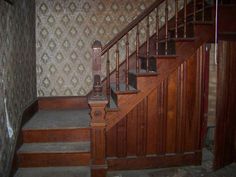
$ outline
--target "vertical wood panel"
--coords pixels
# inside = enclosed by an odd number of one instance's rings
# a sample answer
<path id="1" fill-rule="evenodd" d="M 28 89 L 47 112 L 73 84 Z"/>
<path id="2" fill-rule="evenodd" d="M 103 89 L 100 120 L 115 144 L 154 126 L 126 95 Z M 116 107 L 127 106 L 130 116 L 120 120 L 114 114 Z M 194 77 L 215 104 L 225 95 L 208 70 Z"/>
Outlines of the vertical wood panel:
<path id="1" fill-rule="evenodd" d="M 134 156 L 136 155 L 137 147 L 136 148 L 137 142 L 137 107 L 129 113 L 127 117 L 127 155 L 130 156 Z"/>
<path id="2" fill-rule="evenodd" d="M 195 140 L 196 126 L 195 122 L 196 118 L 196 114 L 195 110 L 197 105 L 196 98 L 196 91 L 197 87 L 196 80 L 196 76 L 197 64 L 195 56 L 194 54 L 187 62 L 187 66 L 186 81 L 186 95 L 187 93 L 186 100 L 186 111 L 185 109 L 186 115 L 186 123 L 185 132 L 186 130 L 185 137 L 185 151 L 191 151 L 193 148 L 194 150 Z"/>
<path id="3" fill-rule="evenodd" d="M 107 152 L 106 153 L 108 157 L 116 157 L 117 153 L 116 155 L 116 146 L 117 148 L 116 140 L 117 136 L 116 131 L 116 126 L 112 128 L 106 133 L 106 139 L 107 137 L 106 144 L 107 144 L 106 146 L 106 150 Z"/>
<path id="4" fill-rule="evenodd" d="M 147 126 L 147 154 L 155 154 L 157 150 L 156 148 L 157 146 L 157 90 L 155 89 L 148 97 L 147 104 L 148 104 Z"/>
<path id="5" fill-rule="evenodd" d="M 163 90 L 164 90 L 163 88 L 164 86 L 163 81 L 157 89 L 157 109 L 156 107 L 157 111 L 157 154 L 163 154 L 164 152 L 163 146 L 164 142 L 163 144 L 164 139 L 163 132 L 164 132 L 163 130 L 164 114 L 163 97 L 163 93 L 164 95 Z"/>
<path id="6" fill-rule="evenodd" d="M 183 64 L 178 67 L 178 68 L 177 88 L 177 109 L 176 122 L 177 126 L 176 131 L 176 151 L 177 153 L 182 152 L 182 134 L 181 134 L 183 130 L 182 124 L 183 120 L 182 108 L 183 108 L 183 76 Z"/>
<path id="7" fill-rule="evenodd" d="M 174 72 L 174 73 L 170 75 L 168 79 L 167 102 L 167 126 L 166 147 L 166 151 L 167 153 L 171 153 L 175 152 L 176 144 L 176 122 L 177 104 L 177 71 Z"/>
<path id="8" fill-rule="evenodd" d="M 146 136 L 147 132 L 146 131 L 147 125 L 146 121 L 147 105 L 147 98 L 145 98 L 138 106 L 138 111 L 137 109 L 138 115 L 137 114 L 138 119 L 137 124 L 138 124 L 137 133 L 138 134 L 137 139 L 137 156 L 144 156 L 146 153 Z"/>
<path id="9" fill-rule="evenodd" d="M 164 153 L 166 153 L 166 149 L 167 135 L 167 110 L 168 98 L 168 94 L 167 90 L 168 86 L 168 80 L 166 80 L 168 79 L 164 80 L 163 85 L 163 99 L 162 97 L 163 103 L 163 122 L 162 127 L 163 125 L 162 131 L 163 129 L 162 133 L 163 137 L 162 148 Z"/>
<path id="10" fill-rule="evenodd" d="M 116 127 L 117 135 L 117 157 L 125 157 L 126 155 L 126 146 L 127 148 L 126 139 L 126 132 L 127 128 L 126 127 L 126 122 L 127 118 L 122 119 L 119 123 L 118 123 Z"/>
<path id="11" fill-rule="evenodd" d="M 219 53 L 218 58 L 219 62 L 217 70 L 218 68 L 217 95 L 216 118 L 216 130 L 215 151 L 214 168 L 217 169 L 229 164 L 235 160 L 233 155 L 235 154 L 235 144 L 234 139 L 235 141 L 236 119 L 235 120 L 236 110 L 236 92 L 235 94 L 236 86 L 236 69 L 235 71 L 236 65 L 236 41 L 221 41 L 219 44 Z"/>

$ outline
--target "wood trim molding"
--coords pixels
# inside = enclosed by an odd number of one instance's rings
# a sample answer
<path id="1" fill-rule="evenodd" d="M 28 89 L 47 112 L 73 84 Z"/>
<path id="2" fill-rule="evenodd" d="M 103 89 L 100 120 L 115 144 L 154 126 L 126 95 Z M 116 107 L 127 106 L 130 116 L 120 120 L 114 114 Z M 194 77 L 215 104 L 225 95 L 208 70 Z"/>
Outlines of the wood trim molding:
<path id="1" fill-rule="evenodd" d="M 175 154 L 177 153 L 161 155 L 149 156 L 139 157 L 119 158 L 109 158 L 107 159 L 108 165 L 108 170 L 131 170 L 149 168 L 160 168 L 173 166 L 190 165 L 201 165 L 202 153 L 201 151 L 196 151 L 194 152 L 185 153 Z"/>

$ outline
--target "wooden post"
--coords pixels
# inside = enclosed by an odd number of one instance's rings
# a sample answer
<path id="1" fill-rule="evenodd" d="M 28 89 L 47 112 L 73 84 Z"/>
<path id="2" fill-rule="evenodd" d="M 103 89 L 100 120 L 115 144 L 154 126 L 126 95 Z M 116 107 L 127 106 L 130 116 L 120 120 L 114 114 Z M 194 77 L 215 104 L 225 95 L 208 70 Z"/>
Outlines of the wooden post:
<path id="1" fill-rule="evenodd" d="M 108 102 L 107 100 L 103 98 L 100 100 L 96 98 L 96 100 L 95 100 L 91 98 L 88 103 L 89 103 L 91 110 L 91 114 L 90 112 L 91 118 L 91 125 L 90 123 L 91 129 L 91 159 L 92 157 L 91 164 L 91 176 L 94 177 L 106 177 L 107 166 L 106 155 L 106 148 L 105 130 L 106 126 L 105 117 L 105 108 Z"/>
<path id="2" fill-rule="evenodd" d="M 92 47 L 93 49 L 94 54 L 93 63 L 93 69 L 94 81 L 93 92 L 88 101 L 91 110 L 90 114 L 91 118 L 90 129 L 91 127 L 91 176 L 94 177 L 106 177 L 107 166 L 106 157 L 106 146 L 105 131 L 106 127 L 105 114 L 105 108 L 108 102 L 102 91 L 101 76 L 101 50 L 102 46 L 100 42 L 99 41 L 95 41 Z"/>

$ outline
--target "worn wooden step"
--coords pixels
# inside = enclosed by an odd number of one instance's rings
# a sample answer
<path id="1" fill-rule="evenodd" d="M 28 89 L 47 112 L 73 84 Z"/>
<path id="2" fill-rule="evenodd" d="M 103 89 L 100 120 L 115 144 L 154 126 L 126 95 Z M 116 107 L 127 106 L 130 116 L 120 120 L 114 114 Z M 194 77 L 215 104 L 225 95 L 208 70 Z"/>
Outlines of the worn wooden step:
<path id="1" fill-rule="evenodd" d="M 136 94 L 140 91 L 130 85 L 126 86 L 126 84 L 122 83 L 121 82 L 118 86 L 118 91 L 116 88 L 116 84 L 111 84 L 111 96 L 117 106 L 119 107 L 120 102 L 123 98 L 124 97 L 127 95 L 134 94 Z"/>
<path id="2" fill-rule="evenodd" d="M 36 168 L 22 168 L 18 169 L 18 170 L 14 176 L 15 177 L 51 177 L 55 176 L 62 177 L 91 177 L 90 170 L 91 172 L 90 167 L 47 167 L 41 168 L 43 167 L 40 167 Z"/>
<path id="3" fill-rule="evenodd" d="M 129 73 L 128 78 L 129 76 L 129 85 L 130 85 L 135 88 L 137 89 L 137 77 L 148 77 L 157 76 L 158 74 L 158 73 L 154 71 L 151 71 L 147 72 L 146 70 L 142 69 L 140 69 L 138 73 L 136 70 L 130 70 Z"/>
<path id="4" fill-rule="evenodd" d="M 17 154 L 20 168 L 21 167 L 38 167 L 59 166 L 80 166 L 89 165 L 90 159 L 90 142 L 62 142 L 58 143 L 24 143 L 18 151 Z"/>
<path id="5" fill-rule="evenodd" d="M 81 141 L 90 141 L 90 129 L 89 124 L 90 118 L 88 109 L 83 110 L 40 110 L 23 126 L 22 131 L 23 141 L 24 143 L 41 142 L 61 142 L 66 141 L 64 142 Z"/>

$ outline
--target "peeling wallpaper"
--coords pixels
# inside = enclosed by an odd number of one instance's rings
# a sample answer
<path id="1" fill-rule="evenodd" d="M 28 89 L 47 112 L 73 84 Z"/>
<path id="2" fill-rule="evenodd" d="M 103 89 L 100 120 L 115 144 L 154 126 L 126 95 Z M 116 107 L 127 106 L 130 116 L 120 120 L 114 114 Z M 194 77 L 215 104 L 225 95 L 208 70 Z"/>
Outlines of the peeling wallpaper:
<path id="1" fill-rule="evenodd" d="M 8 176 L 10 168 L 17 135 L 21 119 L 21 115 L 25 108 L 35 100 L 37 96 L 36 85 L 36 74 L 35 67 L 36 69 L 35 28 L 35 5 L 34 0 L 15 0 L 14 7 L 4 1 L 0 0 L 0 176 L 4 177 Z"/>

